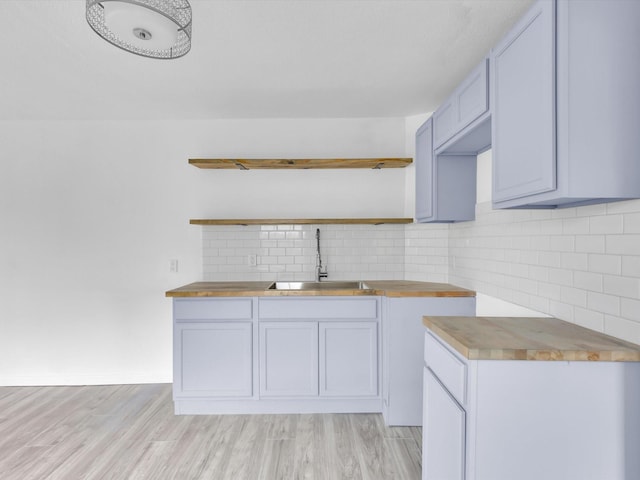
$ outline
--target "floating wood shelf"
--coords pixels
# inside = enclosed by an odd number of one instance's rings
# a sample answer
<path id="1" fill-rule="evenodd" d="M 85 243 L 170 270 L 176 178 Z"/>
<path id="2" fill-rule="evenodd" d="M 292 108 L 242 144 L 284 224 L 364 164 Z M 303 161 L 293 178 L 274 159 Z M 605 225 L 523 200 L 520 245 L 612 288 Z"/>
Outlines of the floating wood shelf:
<path id="1" fill-rule="evenodd" d="M 387 224 L 406 224 L 414 222 L 412 218 L 337 218 L 331 219 L 323 218 L 321 219 L 191 219 L 189 224 L 196 225 L 267 225 L 290 225 L 294 224 L 298 225 L 317 224 L 368 224 L 372 225 Z"/>
<path id="2" fill-rule="evenodd" d="M 242 170 L 257 169 L 329 169 L 352 168 L 367 168 L 371 169 L 392 168 L 402 168 L 412 163 L 412 158 L 348 158 L 342 159 L 332 158 L 330 159 L 189 159 L 189 164 L 205 169 L 238 169 Z"/>

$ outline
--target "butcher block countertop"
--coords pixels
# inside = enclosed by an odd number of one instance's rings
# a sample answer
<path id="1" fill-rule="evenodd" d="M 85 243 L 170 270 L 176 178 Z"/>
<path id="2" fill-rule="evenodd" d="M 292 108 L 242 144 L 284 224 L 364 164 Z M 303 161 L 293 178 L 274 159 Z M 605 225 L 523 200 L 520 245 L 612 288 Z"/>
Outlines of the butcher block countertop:
<path id="1" fill-rule="evenodd" d="M 471 360 L 514 360 L 599 361 L 640 361 L 640 346 L 567 322 L 554 318 L 526 317 L 463 317 L 425 316 L 422 323 L 439 336 L 463 356 Z"/>
<path id="2" fill-rule="evenodd" d="M 372 295 L 392 297 L 474 297 L 476 292 L 448 284 L 440 283 L 395 280 L 381 281 L 365 281 L 370 288 L 366 290 L 350 289 L 294 290 L 270 290 L 271 281 L 253 282 L 196 282 L 166 292 L 166 297 L 208 297 L 235 296 L 239 297 L 254 296 L 325 296 L 336 295 L 355 296 Z"/>

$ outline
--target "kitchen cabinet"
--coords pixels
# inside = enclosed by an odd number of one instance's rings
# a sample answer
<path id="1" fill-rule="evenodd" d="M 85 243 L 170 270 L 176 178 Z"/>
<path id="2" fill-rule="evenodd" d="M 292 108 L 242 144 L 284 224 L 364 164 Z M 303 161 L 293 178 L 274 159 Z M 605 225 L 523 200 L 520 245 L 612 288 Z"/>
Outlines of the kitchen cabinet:
<path id="1" fill-rule="evenodd" d="M 320 366 L 319 371 L 320 395 L 329 397 L 334 396 L 360 396 L 369 397 L 378 395 L 378 365 L 379 361 L 378 348 L 378 321 L 368 321 L 350 322 L 320 322 L 319 327 L 320 338 L 319 345 Z"/>
<path id="2" fill-rule="evenodd" d="M 489 110 L 488 79 L 488 59 L 484 59 L 461 83 L 450 96 L 436 111 L 433 115 L 433 142 L 436 149 L 440 147 L 447 141 Z"/>
<path id="3" fill-rule="evenodd" d="M 416 132 L 415 145 L 415 215 L 416 221 L 420 223 L 430 221 L 434 216 L 434 160 L 432 135 L 433 129 L 433 121 L 430 117 L 425 123 L 420 126 Z"/>
<path id="4" fill-rule="evenodd" d="M 427 427 L 423 429 L 423 443 L 425 451 L 429 451 L 429 458 L 422 461 L 423 479 L 433 479 L 464 480 L 465 450 L 465 411 L 441 383 L 429 368 L 423 367 L 424 377 L 424 423 Z"/>
<path id="5" fill-rule="evenodd" d="M 269 330 L 289 333 L 272 335 L 263 341 L 261 336 L 261 344 L 267 352 L 276 351 L 275 357 L 281 359 L 277 366 L 278 377 L 281 381 L 274 393 L 281 394 L 289 392 L 290 396 L 315 395 L 322 397 L 360 397 L 379 398 L 378 385 L 378 353 L 379 297 L 355 298 L 345 297 L 303 298 L 264 298 L 259 300 L 261 321 L 260 330 L 270 334 Z M 260 367 L 264 375 L 260 382 L 269 382 L 270 374 L 273 375 L 274 367 L 269 365 L 270 354 L 266 353 L 267 364 Z M 273 394 L 272 388 L 263 391 Z"/>
<path id="6" fill-rule="evenodd" d="M 415 172 L 416 199 L 415 210 L 416 221 L 420 223 L 435 222 L 449 222 L 473 220 L 475 216 L 476 188 L 476 156 L 462 155 L 435 155 L 433 148 L 433 120 L 429 119 L 416 131 Z"/>
<path id="7" fill-rule="evenodd" d="M 372 281 L 370 287 L 379 294 L 337 293 L 328 294 L 320 289 L 304 295 L 269 289 L 270 282 L 199 282 L 167 292 L 173 298 L 174 330 L 174 402 L 176 414 L 327 413 L 382 412 L 387 425 L 422 425 L 423 315 L 474 315 L 475 297 L 473 292 L 446 284 L 404 281 Z"/>
<path id="8" fill-rule="evenodd" d="M 382 410 L 380 388 L 380 296 L 335 296 L 174 298 L 174 402 L 176 414 L 269 413 L 333 413 L 378 412 Z"/>
<path id="9" fill-rule="evenodd" d="M 491 52 L 492 149 L 493 167 L 493 204 L 495 208 L 527 208 L 562 207 L 640 197 L 640 163 L 636 160 L 640 147 L 640 89 L 640 62 L 636 61 L 640 34 L 640 2 L 598 1 L 584 2 L 543 0 L 536 3 Z"/>
<path id="10" fill-rule="evenodd" d="M 488 59 L 484 59 L 453 92 L 450 96 L 416 132 L 415 161 L 416 193 L 415 215 L 417 223 L 467 221 L 475 219 L 477 154 L 489 147 L 491 140 L 491 130 L 488 89 Z"/>
<path id="11" fill-rule="evenodd" d="M 316 396 L 318 392 L 318 326 L 316 322 L 261 322 L 259 326 L 260 336 L 260 396 Z"/>
<path id="12" fill-rule="evenodd" d="M 174 398 L 189 398 L 207 396 L 222 398 L 245 398 L 253 396 L 253 334 L 252 303 L 251 299 L 208 300 L 192 299 L 176 301 L 174 305 Z"/>
<path id="13" fill-rule="evenodd" d="M 423 383 L 424 327 L 422 321 L 423 315 L 464 316 L 474 315 L 476 308 L 475 296 L 468 297 L 383 297 L 383 316 L 382 320 L 383 342 L 382 364 L 383 372 L 383 416 L 387 425 L 400 426 L 421 426 L 423 421 Z"/>
<path id="14" fill-rule="evenodd" d="M 640 347 L 590 331 L 585 335 L 576 331 L 579 327 L 554 319 L 429 317 L 433 325 L 424 334 L 424 391 L 423 480 L 457 479 L 468 480 L 536 480 L 594 479 L 621 480 L 640 477 L 640 460 L 637 455 L 640 444 L 640 414 L 636 406 L 640 403 Z M 627 355 L 635 361 L 611 361 Z M 492 329 L 492 325 L 505 325 L 502 329 Z M 615 353 L 603 351 L 613 345 Z M 610 359 L 597 362 L 598 357 Z M 582 360 L 562 360 L 575 357 Z"/>

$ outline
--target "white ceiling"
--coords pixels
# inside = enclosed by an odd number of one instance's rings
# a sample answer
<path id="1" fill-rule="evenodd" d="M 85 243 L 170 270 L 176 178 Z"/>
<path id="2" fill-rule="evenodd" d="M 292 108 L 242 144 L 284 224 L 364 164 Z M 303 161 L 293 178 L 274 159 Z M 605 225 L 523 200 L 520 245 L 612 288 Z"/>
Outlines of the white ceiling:
<path id="1" fill-rule="evenodd" d="M 405 116 L 432 111 L 530 5 L 533 0 L 191 0 L 193 15 L 193 47 L 185 57 L 174 60 L 148 59 L 122 51 L 99 38 L 85 22 L 85 0 L 0 0 L 1 38 L 0 63 L 0 120 L 43 119 L 173 119 L 303 117 L 386 117 Z"/>

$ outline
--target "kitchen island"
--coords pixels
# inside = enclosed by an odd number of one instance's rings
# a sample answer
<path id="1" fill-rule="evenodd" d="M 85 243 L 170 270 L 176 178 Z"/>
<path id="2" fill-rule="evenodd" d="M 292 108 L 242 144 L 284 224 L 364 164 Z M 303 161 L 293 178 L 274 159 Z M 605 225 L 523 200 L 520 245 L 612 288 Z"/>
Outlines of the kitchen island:
<path id="1" fill-rule="evenodd" d="M 640 478 L 640 346 L 553 318 L 471 317 L 427 317 L 422 320 L 426 328 L 424 352 L 424 418 L 428 428 L 423 429 L 423 480 L 441 479 L 456 480 L 563 480 L 567 479 L 620 480 Z"/>
<path id="2" fill-rule="evenodd" d="M 166 296 L 173 298 L 174 336 L 174 404 L 176 414 L 265 413 L 329 413 L 382 412 L 387 425 L 422 425 L 422 383 L 423 315 L 473 315 L 475 311 L 475 292 L 443 283 L 400 281 L 367 281 L 358 287 L 345 287 L 343 282 L 323 282 L 321 286 L 300 290 L 275 289 L 272 282 L 197 282 L 166 292 Z"/>

